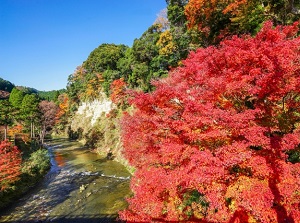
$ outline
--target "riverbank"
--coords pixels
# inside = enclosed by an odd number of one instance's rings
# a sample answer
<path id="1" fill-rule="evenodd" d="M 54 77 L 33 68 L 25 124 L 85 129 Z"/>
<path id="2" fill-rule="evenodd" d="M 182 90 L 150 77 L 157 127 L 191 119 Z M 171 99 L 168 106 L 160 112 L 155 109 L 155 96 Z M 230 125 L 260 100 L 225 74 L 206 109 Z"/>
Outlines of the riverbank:
<path id="1" fill-rule="evenodd" d="M 17 199 L 20 198 L 34 187 L 43 178 L 50 168 L 50 160 L 47 149 L 44 148 L 33 143 L 31 144 L 23 144 L 18 145 L 20 151 L 22 151 L 22 162 L 20 179 L 8 188 L 0 192 L 0 210 L 5 208 L 11 204 Z"/>
<path id="2" fill-rule="evenodd" d="M 108 160 L 103 156 L 91 152 L 89 148 L 84 147 L 76 141 L 71 141 L 64 139 L 59 140 L 55 139 L 48 143 L 51 162 L 51 168 L 39 185 L 5 212 L 0 214 L 0 222 L 103 222 L 115 222 L 119 211 L 127 207 L 126 197 L 130 196 L 131 192 L 129 186 L 130 174 L 123 165 L 112 160 Z"/>

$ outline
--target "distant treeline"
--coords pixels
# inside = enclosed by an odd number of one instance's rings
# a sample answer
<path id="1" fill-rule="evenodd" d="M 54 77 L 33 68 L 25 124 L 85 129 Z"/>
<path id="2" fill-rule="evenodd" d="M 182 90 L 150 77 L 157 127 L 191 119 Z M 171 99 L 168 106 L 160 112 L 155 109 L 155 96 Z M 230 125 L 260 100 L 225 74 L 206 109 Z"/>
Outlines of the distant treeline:
<path id="1" fill-rule="evenodd" d="M 22 86 L 15 86 L 14 84 L 7 80 L 5 80 L 2 78 L 0 78 L 0 90 L 5 91 L 11 93 L 12 89 L 16 87 L 17 88 L 26 94 L 37 94 L 42 100 L 55 101 L 56 101 L 59 95 L 65 92 L 65 89 L 56 90 L 46 91 L 40 91 L 34 88 Z"/>

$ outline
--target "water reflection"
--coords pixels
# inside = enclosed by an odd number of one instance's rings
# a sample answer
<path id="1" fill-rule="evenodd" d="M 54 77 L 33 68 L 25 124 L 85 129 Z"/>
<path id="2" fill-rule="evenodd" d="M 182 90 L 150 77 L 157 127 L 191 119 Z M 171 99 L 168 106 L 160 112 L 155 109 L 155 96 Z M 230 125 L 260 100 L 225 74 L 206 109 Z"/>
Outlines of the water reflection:
<path id="1" fill-rule="evenodd" d="M 61 153 L 57 152 L 54 153 L 54 158 L 56 163 L 58 167 L 62 167 L 65 166 L 66 162 L 65 158 L 64 157 Z"/>

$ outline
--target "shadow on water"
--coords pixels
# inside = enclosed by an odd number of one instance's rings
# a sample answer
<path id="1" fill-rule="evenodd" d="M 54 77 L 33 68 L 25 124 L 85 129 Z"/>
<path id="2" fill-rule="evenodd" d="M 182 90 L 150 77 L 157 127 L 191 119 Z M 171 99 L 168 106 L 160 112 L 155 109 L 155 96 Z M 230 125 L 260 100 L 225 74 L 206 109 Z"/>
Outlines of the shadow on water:
<path id="1" fill-rule="evenodd" d="M 41 223 L 45 222 L 60 223 L 120 223 L 122 222 L 117 220 L 117 216 L 113 215 L 99 215 L 95 216 L 91 215 L 81 215 L 83 216 L 70 217 L 58 216 L 54 216 L 54 219 L 50 220 L 52 221 L 46 220 L 33 220 L 11 221 L 7 221 L 5 222 L 12 223 Z"/>
<path id="2" fill-rule="evenodd" d="M 81 144 L 77 141 L 75 140 L 71 140 L 67 138 L 60 138 L 56 139 L 49 139 L 45 141 L 45 145 L 51 145 L 52 148 L 57 148 L 62 149 L 66 148 L 75 147 L 78 149 L 87 148 L 87 147 Z"/>

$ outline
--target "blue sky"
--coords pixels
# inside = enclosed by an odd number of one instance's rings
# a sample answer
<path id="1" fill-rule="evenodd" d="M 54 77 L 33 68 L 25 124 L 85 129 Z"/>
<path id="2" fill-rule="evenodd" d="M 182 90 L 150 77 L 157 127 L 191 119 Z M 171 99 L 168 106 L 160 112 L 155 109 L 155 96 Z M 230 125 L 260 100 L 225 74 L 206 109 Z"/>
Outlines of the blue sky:
<path id="1" fill-rule="evenodd" d="M 166 7 L 166 0 L 54 0 L 0 0 L 0 77 L 15 84 L 35 88 L 39 90 L 57 90 L 66 87 L 68 76 L 73 73 L 76 67 L 86 60 L 90 52 L 96 48 L 101 44 L 106 43 L 125 44 L 131 46 L 135 38 L 139 38 L 148 27 L 152 25 L 160 11 Z"/>

